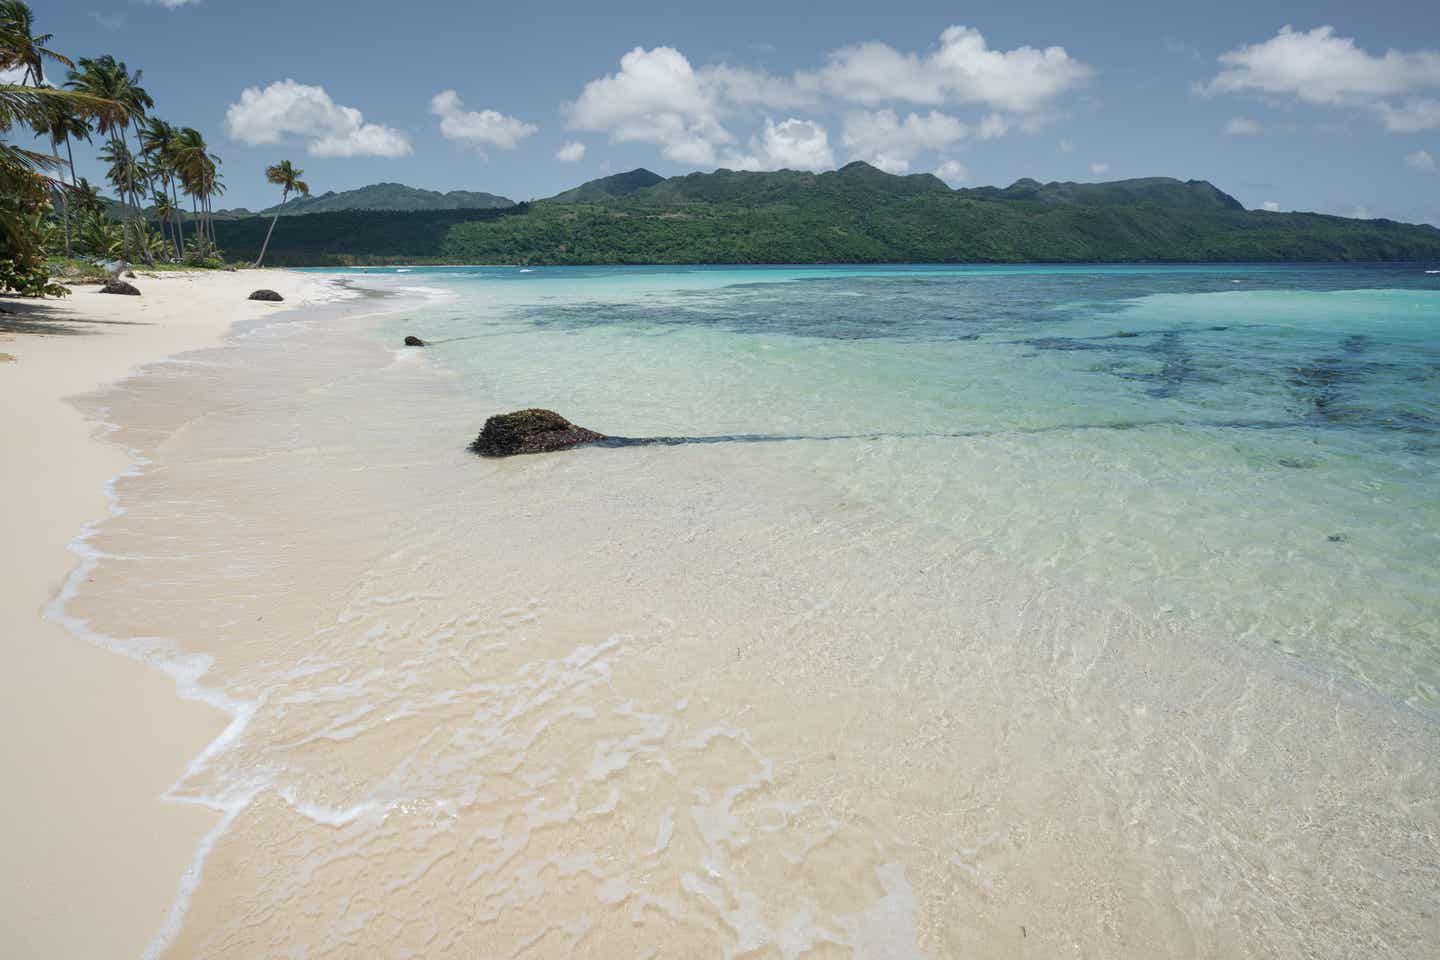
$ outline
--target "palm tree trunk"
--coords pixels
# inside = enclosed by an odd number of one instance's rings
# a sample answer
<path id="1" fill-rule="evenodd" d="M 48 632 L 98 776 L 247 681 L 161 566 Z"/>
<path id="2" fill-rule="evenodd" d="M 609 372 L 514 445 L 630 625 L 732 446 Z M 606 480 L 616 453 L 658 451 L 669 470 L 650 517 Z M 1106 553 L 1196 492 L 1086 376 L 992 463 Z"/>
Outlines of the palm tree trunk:
<path id="1" fill-rule="evenodd" d="M 71 244 L 71 215 L 68 194 L 65 199 L 64 212 L 66 231 L 66 254 L 68 258 L 72 255 Z M 76 179 L 73 158 L 73 153 L 68 133 L 64 137 L 64 141 L 67 151 L 67 158 L 70 176 L 70 184 L 73 189 L 76 185 Z"/>
<path id="2" fill-rule="evenodd" d="M 288 186 L 282 192 L 282 201 L 280 207 L 277 209 L 262 245 L 261 250 L 254 265 L 256 268 L 260 267 L 266 253 L 272 235 L 280 214 L 280 210 L 288 198 Z"/>
<path id="3" fill-rule="evenodd" d="M 61 215 L 65 238 L 65 254 L 68 259 L 71 255 L 71 240 L 68 193 L 62 185 L 57 191 L 61 202 Z M 52 153 L 58 154 L 58 141 L 52 136 Z"/>
<path id="4" fill-rule="evenodd" d="M 133 262 L 129 223 L 128 217 L 122 211 L 119 219 L 122 229 L 123 256 L 126 262 Z M 116 182 L 122 206 L 128 204 L 128 191 L 124 182 Z M 125 148 L 128 152 L 128 143 Z M 126 142 L 122 138 L 122 143 Z"/>
<path id="5" fill-rule="evenodd" d="M 145 221 L 139 198 L 137 185 L 133 181 L 130 185 L 130 192 L 132 200 L 132 205 L 136 211 L 136 244 L 139 249 L 146 264 L 153 267 L 154 263 L 153 259 L 144 240 Z M 128 154 L 128 139 L 125 135 L 128 127 L 122 127 L 122 138 Z"/>
<path id="6" fill-rule="evenodd" d="M 184 256 L 184 246 L 183 217 L 181 209 L 178 205 L 178 192 L 176 186 L 175 179 L 171 178 L 169 182 L 173 203 L 176 210 L 177 254 L 182 260 Z"/>

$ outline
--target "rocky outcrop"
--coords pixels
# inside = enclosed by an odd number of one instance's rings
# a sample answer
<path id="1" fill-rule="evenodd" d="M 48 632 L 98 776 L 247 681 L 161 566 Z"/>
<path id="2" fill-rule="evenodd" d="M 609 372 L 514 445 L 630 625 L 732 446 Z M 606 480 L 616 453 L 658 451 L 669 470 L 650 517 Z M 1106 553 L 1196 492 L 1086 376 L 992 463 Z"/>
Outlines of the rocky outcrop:
<path id="1" fill-rule="evenodd" d="M 260 289 L 251 293 L 247 299 L 255 301 L 263 301 L 278 302 L 284 300 L 283 296 L 275 291 L 267 289 Z"/>
<path id="2" fill-rule="evenodd" d="M 122 295 L 137 296 L 141 295 L 141 291 L 131 284 L 122 280 L 117 279 L 113 279 L 106 282 L 101 288 L 99 292 L 109 294 L 117 294 Z"/>
<path id="3" fill-rule="evenodd" d="M 404 339 L 404 345 L 411 347 L 422 347 L 427 345 L 425 341 L 417 336 L 407 335 Z"/>
<path id="4" fill-rule="evenodd" d="M 485 423 L 482 431 L 470 447 L 473 452 L 486 457 L 497 457 L 557 451 L 607 439 L 603 435 L 573 424 L 555 412 L 542 409 L 527 409 L 490 417 Z"/>

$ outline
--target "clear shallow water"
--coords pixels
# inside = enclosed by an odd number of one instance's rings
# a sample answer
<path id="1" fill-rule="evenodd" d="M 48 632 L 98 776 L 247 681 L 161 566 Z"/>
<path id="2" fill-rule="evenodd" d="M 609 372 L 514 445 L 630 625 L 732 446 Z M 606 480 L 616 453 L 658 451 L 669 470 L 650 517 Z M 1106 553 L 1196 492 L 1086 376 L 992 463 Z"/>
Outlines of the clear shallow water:
<path id="1" fill-rule="evenodd" d="M 1425 957 L 1440 943 L 1440 756 L 1435 729 L 1435 280 L 1403 268 L 1209 268 L 821 270 L 421 270 L 358 281 L 416 298 L 379 323 L 334 312 L 278 321 L 108 392 L 99 402 L 147 464 L 115 485 L 121 512 L 89 541 L 94 561 L 66 612 L 102 642 L 165 666 L 236 720 L 170 793 L 224 813 L 153 953 L 168 956 L 781 956 Z M 543 404 L 612 435 L 708 438 L 704 441 L 483 462 L 463 449 L 490 412 Z M 397 346 L 412 331 L 438 343 L 422 351 Z"/>
<path id="2" fill-rule="evenodd" d="M 661 269 L 413 270 L 404 282 L 440 283 L 456 300 L 390 324 L 392 335 L 415 329 L 441 344 L 427 356 L 505 403 L 550 406 L 603 433 L 640 436 L 823 438 L 810 453 L 817 471 L 848 495 L 975 543 L 1026 566 L 1191 621 L 1206 634 L 1278 647 L 1310 665 L 1349 672 L 1387 694 L 1428 709 L 1440 702 L 1440 280 L 1416 265 L 1275 267 Z"/>

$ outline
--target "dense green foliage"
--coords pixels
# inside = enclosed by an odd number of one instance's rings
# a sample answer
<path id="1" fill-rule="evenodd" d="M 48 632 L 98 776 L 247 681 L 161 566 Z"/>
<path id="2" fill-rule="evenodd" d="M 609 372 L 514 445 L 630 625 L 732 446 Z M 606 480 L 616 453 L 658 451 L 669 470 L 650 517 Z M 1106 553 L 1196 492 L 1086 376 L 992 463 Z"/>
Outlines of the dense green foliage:
<path id="1" fill-rule="evenodd" d="M 664 178 L 644 168 L 637 169 L 587 182 L 579 186 L 563 192 L 551 198 L 552 202 L 566 203 L 589 202 L 602 202 L 619 198 L 651 186 L 664 182 Z"/>
<path id="2" fill-rule="evenodd" d="M 352 190 L 299 197 L 283 205 L 265 209 L 260 213 L 290 215 L 358 210 L 394 210 L 405 211 L 503 208 L 513 206 L 514 202 L 504 197 L 484 192 L 455 190 L 445 193 L 415 188 L 397 183 L 385 182 Z"/>
<path id="3" fill-rule="evenodd" d="M 271 266 L 331 266 L 394 263 L 442 263 L 441 245 L 449 230 L 458 224 L 522 213 L 530 208 L 525 203 L 515 207 L 493 210 L 379 211 L 357 210 L 315 214 L 286 220 L 274 234 L 264 261 Z M 257 256 L 270 222 L 269 216 L 216 221 L 215 228 L 221 246 L 231 255 L 252 259 Z"/>
<path id="4" fill-rule="evenodd" d="M 931 175 L 893 176 L 861 162 L 828 173 L 721 171 L 677 177 L 631 189 L 609 177 L 549 200 L 492 211 L 318 214 L 296 220 L 271 249 L 272 262 L 290 265 L 394 262 L 548 264 L 908 262 L 1048 262 L 1440 260 L 1440 229 L 1384 221 L 1250 211 L 1208 183 L 1157 178 L 1102 184 L 1044 184 L 1021 180 L 1010 187 L 955 191 Z M 264 221 L 217 223 L 222 244 L 239 255 L 259 248 Z"/>

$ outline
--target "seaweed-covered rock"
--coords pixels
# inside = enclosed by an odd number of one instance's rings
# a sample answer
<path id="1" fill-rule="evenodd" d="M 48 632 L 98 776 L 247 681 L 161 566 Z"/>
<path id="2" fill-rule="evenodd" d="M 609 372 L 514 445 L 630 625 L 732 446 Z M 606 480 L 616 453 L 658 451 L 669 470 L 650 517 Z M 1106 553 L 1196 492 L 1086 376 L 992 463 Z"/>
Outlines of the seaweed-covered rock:
<path id="1" fill-rule="evenodd" d="M 99 292 L 109 294 L 117 294 L 122 295 L 137 296 L 141 295 L 141 291 L 131 284 L 122 280 L 117 279 L 113 279 L 106 282 L 101 288 Z"/>
<path id="2" fill-rule="evenodd" d="M 404 339 L 404 346 L 418 347 L 427 346 L 426 341 L 414 335 L 407 335 Z"/>
<path id="3" fill-rule="evenodd" d="M 496 457 L 556 451 L 606 439 L 603 435 L 575 425 L 553 411 L 533 408 L 489 417 L 470 449 L 481 456 Z"/>
<path id="4" fill-rule="evenodd" d="M 275 291 L 267 289 L 259 289 L 251 293 L 247 299 L 255 301 L 265 301 L 276 302 L 283 301 L 284 297 Z"/>

